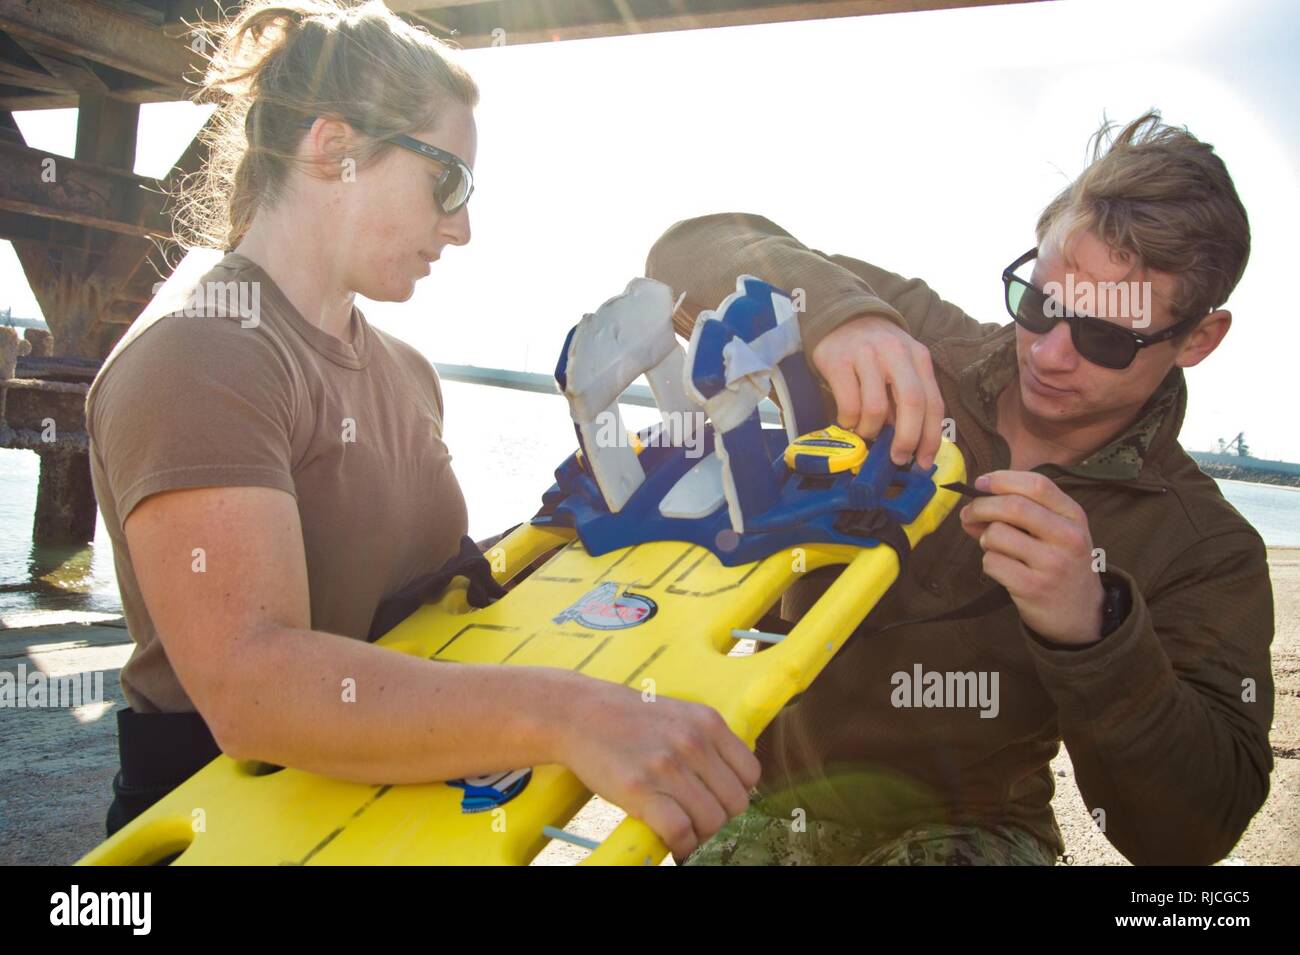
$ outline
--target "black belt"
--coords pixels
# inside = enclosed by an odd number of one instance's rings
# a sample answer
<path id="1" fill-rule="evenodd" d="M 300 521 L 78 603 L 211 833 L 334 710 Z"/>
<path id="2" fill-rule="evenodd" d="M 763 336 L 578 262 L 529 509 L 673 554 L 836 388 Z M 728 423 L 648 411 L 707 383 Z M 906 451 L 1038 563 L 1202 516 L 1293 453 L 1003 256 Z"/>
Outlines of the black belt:
<path id="1" fill-rule="evenodd" d="M 142 713 L 127 708 L 117 712 L 120 769 L 112 783 L 114 798 L 109 808 L 106 823 L 107 833 L 111 835 L 150 807 L 219 755 L 220 750 L 206 723 L 198 713 Z"/>

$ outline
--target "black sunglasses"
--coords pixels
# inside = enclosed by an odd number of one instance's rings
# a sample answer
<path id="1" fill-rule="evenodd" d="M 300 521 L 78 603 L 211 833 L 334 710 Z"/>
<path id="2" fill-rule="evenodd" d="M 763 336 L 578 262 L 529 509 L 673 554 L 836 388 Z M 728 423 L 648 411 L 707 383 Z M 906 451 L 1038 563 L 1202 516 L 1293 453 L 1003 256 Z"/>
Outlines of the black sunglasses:
<path id="1" fill-rule="evenodd" d="M 1047 334 L 1060 320 L 1069 323 L 1073 345 L 1082 357 L 1102 367 L 1119 370 L 1129 367 L 1140 349 L 1169 340 L 1196 323 L 1202 316 L 1188 316 L 1162 331 L 1146 336 L 1101 319 L 1075 314 L 1026 280 L 1016 276 L 1014 272 L 1037 257 L 1037 248 L 1027 252 L 1003 271 L 1006 308 L 1016 323 L 1035 334 Z"/>
<path id="2" fill-rule="evenodd" d="M 374 138 L 392 143 L 434 160 L 443 165 L 444 169 L 435 186 L 435 198 L 441 210 L 448 215 L 454 214 L 467 203 L 474 190 L 473 174 L 466 162 L 452 153 L 448 152 L 404 134 L 381 134 L 353 122 L 353 127 Z M 316 116 L 304 120 L 299 126 L 309 130 L 314 124 Z"/>

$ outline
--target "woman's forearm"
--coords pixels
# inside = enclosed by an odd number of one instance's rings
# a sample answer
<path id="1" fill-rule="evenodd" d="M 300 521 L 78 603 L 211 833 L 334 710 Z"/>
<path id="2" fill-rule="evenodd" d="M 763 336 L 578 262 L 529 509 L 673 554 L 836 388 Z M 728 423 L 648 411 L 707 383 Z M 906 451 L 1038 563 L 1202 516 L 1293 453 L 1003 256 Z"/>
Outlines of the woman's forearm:
<path id="1" fill-rule="evenodd" d="M 558 669 L 433 662 L 328 633 L 278 628 L 239 641 L 238 667 L 224 683 L 220 712 L 209 717 L 222 749 L 235 758 L 256 759 L 337 778 L 372 783 L 406 783 L 435 781 L 559 761 L 565 729 L 574 722 L 573 707 L 587 678 Z"/>

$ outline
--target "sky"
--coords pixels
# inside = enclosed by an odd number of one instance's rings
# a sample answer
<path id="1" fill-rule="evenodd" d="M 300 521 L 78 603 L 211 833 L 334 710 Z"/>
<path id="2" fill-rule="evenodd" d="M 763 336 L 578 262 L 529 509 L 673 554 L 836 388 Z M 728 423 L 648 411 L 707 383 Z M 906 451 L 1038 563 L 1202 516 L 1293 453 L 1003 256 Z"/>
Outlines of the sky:
<path id="1" fill-rule="evenodd" d="M 533 45 L 505 45 L 461 54 L 482 90 L 471 244 L 447 250 L 407 303 L 362 303 L 368 320 L 417 346 L 430 360 L 550 372 L 568 328 L 643 272 L 646 251 L 673 221 L 705 213 L 737 210 L 765 214 L 811 247 L 855 257 L 925 282 L 982 321 L 1005 321 L 1000 276 L 1004 266 L 1033 244 L 1033 228 L 1042 207 L 1086 166 L 1086 142 L 1105 116 L 1123 122 L 1152 107 L 1217 147 L 1251 218 L 1253 251 L 1245 276 L 1228 304 L 1235 322 L 1221 349 L 1192 371 L 1183 446 L 1203 450 L 1243 430 L 1255 456 L 1300 461 L 1300 431 L 1292 420 L 1295 399 L 1281 387 L 1295 377 L 1300 328 L 1286 306 L 1300 205 L 1300 62 L 1300 7 L 1291 0 L 1058 0 L 1042 3 L 691 31 Z M 205 118 L 202 108 L 181 103 L 145 106 L 141 113 L 137 173 L 164 175 Z M 62 110 L 16 115 L 29 144 L 57 155 L 73 152 L 76 114 Z M 21 316 L 40 315 L 9 244 L 0 242 L 0 303 Z"/>

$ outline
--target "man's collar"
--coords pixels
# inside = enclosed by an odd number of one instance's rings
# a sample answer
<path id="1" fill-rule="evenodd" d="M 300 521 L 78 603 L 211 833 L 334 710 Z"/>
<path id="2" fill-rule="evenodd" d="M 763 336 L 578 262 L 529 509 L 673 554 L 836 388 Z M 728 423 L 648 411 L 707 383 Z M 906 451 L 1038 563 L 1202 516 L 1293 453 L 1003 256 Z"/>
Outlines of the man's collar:
<path id="1" fill-rule="evenodd" d="M 1063 471 L 1083 477 L 1107 480 L 1132 480 L 1138 477 L 1148 456 L 1154 441 L 1166 423 L 1171 422 L 1176 431 L 1181 426 L 1182 410 L 1185 406 L 1185 382 L 1182 368 L 1174 367 L 1144 404 L 1135 422 L 1118 437 L 1075 466 L 1062 466 Z"/>
<path id="2" fill-rule="evenodd" d="M 1076 465 L 1059 465 L 1060 470 L 1081 477 L 1102 480 L 1132 480 L 1138 477 L 1155 438 L 1167 420 L 1177 431 L 1181 426 L 1181 420 L 1186 401 L 1185 379 L 1181 368 L 1174 367 L 1144 404 L 1135 422 L 1120 435 Z M 1007 335 L 994 335 L 989 343 L 990 349 L 965 368 L 960 377 L 960 394 L 967 408 L 991 432 L 996 432 L 998 396 L 1015 380 L 1017 373 L 1015 338 L 1014 333 Z"/>

